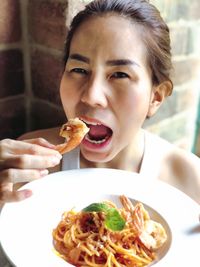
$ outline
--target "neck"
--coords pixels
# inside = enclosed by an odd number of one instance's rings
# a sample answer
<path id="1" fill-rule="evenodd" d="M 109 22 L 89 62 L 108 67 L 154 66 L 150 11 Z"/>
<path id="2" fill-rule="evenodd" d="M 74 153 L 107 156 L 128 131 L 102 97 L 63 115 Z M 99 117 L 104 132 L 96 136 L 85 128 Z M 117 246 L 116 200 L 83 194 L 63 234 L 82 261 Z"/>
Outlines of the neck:
<path id="1" fill-rule="evenodd" d="M 107 162 L 100 163 L 94 162 L 90 162 L 82 158 L 81 159 L 81 166 L 87 168 L 109 168 L 126 170 L 135 172 L 139 173 L 143 158 L 144 154 L 145 143 L 144 140 L 144 131 L 142 130 L 134 139 L 131 143 L 127 146 L 114 158 L 111 161 Z"/>

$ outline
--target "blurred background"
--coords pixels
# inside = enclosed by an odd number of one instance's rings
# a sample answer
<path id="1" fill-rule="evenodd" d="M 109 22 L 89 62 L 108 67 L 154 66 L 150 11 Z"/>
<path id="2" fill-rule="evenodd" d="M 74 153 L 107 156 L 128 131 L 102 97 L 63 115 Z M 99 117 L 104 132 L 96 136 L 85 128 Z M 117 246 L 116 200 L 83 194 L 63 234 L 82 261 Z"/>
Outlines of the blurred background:
<path id="1" fill-rule="evenodd" d="M 63 66 L 62 64 L 63 46 L 69 23 L 74 14 L 89 0 L 0 0 L 0 140 L 4 138 L 16 138 L 27 131 L 50 127 L 59 126 L 66 120 L 59 97 L 59 84 Z M 172 75 L 174 86 L 173 95 L 169 97 L 156 116 L 147 121 L 143 127 L 159 135 L 173 143 L 200 156 L 200 11 L 200 0 L 152 0 L 151 2 L 160 10 L 171 31 L 172 50 L 174 69 Z"/>

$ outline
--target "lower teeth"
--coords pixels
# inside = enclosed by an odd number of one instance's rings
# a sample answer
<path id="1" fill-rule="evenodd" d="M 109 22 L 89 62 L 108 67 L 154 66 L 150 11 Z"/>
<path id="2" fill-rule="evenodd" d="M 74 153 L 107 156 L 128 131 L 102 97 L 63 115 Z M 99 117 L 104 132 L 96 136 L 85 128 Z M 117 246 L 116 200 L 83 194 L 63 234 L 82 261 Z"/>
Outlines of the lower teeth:
<path id="1" fill-rule="evenodd" d="M 95 140 L 92 140 L 87 136 L 84 138 L 91 143 L 98 144 L 100 144 L 106 141 L 106 138 L 105 138 L 101 140 L 97 140 L 99 141 Z"/>

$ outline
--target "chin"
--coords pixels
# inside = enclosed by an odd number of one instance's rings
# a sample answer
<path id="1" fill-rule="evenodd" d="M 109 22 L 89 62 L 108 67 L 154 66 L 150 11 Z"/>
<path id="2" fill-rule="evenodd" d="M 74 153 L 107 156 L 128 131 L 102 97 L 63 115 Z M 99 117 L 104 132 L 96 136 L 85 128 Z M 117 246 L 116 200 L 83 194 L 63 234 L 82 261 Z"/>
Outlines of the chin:
<path id="1" fill-rule="evenodd" d="M 82 156 L 88 161 L 96 163 L 104 163 L 108 162 L 112 160 L 114 156 L 111 155 L 107 152 L 101 153 L 86 151 L 81 149 Z"/>

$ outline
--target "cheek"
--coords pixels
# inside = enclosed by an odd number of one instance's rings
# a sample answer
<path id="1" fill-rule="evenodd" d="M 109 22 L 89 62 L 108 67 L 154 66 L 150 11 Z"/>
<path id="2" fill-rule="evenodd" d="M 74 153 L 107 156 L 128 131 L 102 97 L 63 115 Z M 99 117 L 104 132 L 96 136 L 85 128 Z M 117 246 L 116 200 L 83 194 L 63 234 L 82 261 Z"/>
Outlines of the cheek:
<path id="1" fill-rule="evenodd" d="M 137 134 L 138 130 L 140 130 L 147 116 L 149 104 L 149 97 L 143 95 L 146 93 L 147 96 L 147 92 L 143 93 L 134 91 L 134 92 L 130 93 L 126 96 L 122 96 L 119 98 L 118 105 L 118 109 L 116 109 L 117 118 L 117 122 L 115 130 L 116 135 L 117 145 L 126 145 L 132 140 L 134 135 Z"/>
<path id="2" fill-rule="evenodd" d="M 69 82 L 64 78 L 62 78 L 60 86 L 60 95 L 62 104 L 64 109 L 67 116 L 73 116 L 74 110 L 74 108 L 76 104 L 77 99 L 73 84 L 72 84 Z"/>
<path id="3" fill-rule="evenodd" d="M 148 111 L 149 105 L 149 97 L 150 97 L 147 91 L 145 90 L 132 90 L 134 91 L 130 91 L 129 94 L 125 94 L 120 96 L 119 98 L 119 102 L 118 102 L 120 106 L 118 108 L 119 112 L 123 114 L 123 118 L 124 117 L 127 119 L 134 119 L 134 121 L 140 120 L 141 122 L 141 119 L 145 119 Z"/>

